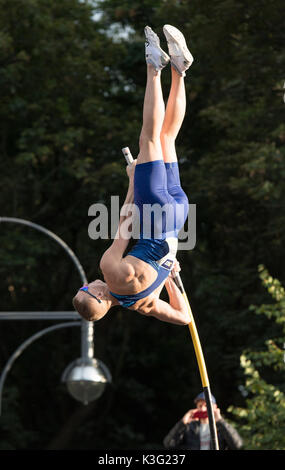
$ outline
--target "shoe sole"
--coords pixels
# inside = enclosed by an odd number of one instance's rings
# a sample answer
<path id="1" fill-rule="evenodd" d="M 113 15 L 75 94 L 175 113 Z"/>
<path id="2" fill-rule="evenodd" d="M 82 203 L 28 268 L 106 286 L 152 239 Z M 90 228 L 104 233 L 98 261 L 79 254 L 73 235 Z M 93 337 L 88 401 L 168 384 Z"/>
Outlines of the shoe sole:
<path id="1" fill-rule="evenodd" d="M 184 57 L 190 64 L 193 62 L 193 58 L 187 46 L 185 38 L 183 34 L 176 28 L 170 25 L 164 25 L 163 30 L 164 33 L 168 42 L 174 42 L 179 48 L 184 56 Z"/>

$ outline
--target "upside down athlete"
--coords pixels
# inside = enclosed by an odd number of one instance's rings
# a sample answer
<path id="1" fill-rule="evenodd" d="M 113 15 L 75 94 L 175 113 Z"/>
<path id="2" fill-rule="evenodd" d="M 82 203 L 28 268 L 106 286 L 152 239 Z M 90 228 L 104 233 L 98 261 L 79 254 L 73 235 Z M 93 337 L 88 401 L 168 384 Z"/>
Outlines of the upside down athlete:
<path id="1" fill-rule="evenodd" d="M 145 49 L 147 68 L 147 80 L 143 110 L 143 123 L 140 137 L 138 158 L 126 168 L 130 183 L 124 204 L 135 203 L 139 210 L 141 226 L 140 238 L 132 249 L 124 256 L 129 240 L 120 233 L 120 228 L 127 217 L 121 216 L 116 237 L 101 259 L 100 266 L 105 282 L 97 280 L 83 286 L 73 299 L 73 304 L 81 316 L 90 322 L 101 319 L 112 306 L 120 305 L 144 315 L 152 316 L 162 321 L 185 326 L 190 320 L 185 300 L 171 276 L 171 270 L 180 270 L 176 257 L 179 231 L 183 226 L 188 214 L 188 199 L 181 187 L 175 144 L 175 140 L 181 127 L 185 115 L 186 103 L 184 80 L 185 72 L 193 62 L 193 58 L 188 49 L 183 34 L 171 25 L 165 25 L 163 29 L 168 44 L 169 56 L 161 49 L 158 37 L 148 25 L 145 29 L 146 42 Z M 174 225 L 170 231 L 166 227 L 165 220 L 162 220 L 162 232 L 160 237 L 143 237 L 143 204 L 155 204 L 170 206 L 175 210 L 179 206 L 184 209 L 177 212 Z M 165 111 L 161 85 L 161 70 L 170 62 L 172 75 L 171 88 Z M 164 284 L 168 292 L 169 302 L 162 301 L 159 297 Z"/>

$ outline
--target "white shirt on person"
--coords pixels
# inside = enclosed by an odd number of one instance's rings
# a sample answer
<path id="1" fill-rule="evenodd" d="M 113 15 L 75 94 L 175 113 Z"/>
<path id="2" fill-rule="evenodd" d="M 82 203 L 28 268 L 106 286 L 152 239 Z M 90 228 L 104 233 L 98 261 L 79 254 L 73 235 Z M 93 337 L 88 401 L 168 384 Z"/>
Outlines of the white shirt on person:
<path id="1" fill-rule="evenodd" d="M 211 437 L 210 432 L 209 423 L 201 423 L 200 421 L 200 450 L 210 450 L 210 445 Z"/>

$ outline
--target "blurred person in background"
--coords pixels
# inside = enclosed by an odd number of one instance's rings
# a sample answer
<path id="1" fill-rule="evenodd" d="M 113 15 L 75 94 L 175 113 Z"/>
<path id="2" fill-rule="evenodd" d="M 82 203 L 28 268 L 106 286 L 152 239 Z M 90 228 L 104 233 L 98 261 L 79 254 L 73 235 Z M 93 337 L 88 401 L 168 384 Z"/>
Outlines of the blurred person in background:
<path id="1" fill-rule="evenodd" d="M 184 415 L 169 432 L 163 441 L 164 447 L 170 449 L 205 450 L 211 450 L 211 439 L 207 409 L 204 393 L 202 392 L 195 397 L 194 402 L 196 407 L 187 411 Z M 237 432 L 221 415 L 220 409 L 218 408 L 215 397 L 211 395 L 213 407 L 214 418 L 216 423 L 219 446 L 219 450 L 239 450 L 243 443 L 241 438 Z"/>

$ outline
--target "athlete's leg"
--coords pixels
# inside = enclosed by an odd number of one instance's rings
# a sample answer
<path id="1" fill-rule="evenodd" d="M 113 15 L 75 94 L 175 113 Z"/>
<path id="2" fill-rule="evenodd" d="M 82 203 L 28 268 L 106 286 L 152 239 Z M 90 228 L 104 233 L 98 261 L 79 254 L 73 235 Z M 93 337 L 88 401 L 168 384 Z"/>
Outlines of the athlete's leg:
<path id="1" fill-rule="evenodd" d="M 186 108 L 186 100 L 184 78 L 171 66 L 171 72 L 172 76 L 171 87 L 162 128 L 160 138 L 164 162 L 168 163 L 177 161 L 176 149 L 175 148 L 175 141 L 184 119 Z"/>
<path id="2" fill-rule="evenodd" d="M 151 64 L 147 64 L 147 83 L 145 93 L 143 112 L 143 123 L 140 136 L 140 149 L 135 170 L 134 181 L 134 201 L 140 211 L 140 229 L 142 238 L 153 235 L 153 226 L 150 218 L 146 220 L 144 213 L 145 205 L 159 204 L 163 206 L 165 202 L 168 202 L 167 183 L 167 178 L 160 140 L 160 136 L 165 112 L 165 108 L 162 94 L 161 83 L 161 72 L 156 70 Z M 156 222 L 159 224 L 161 219 Z"/>
<path id="3" fill-rule="evenodd" d="M 164 161 L 169 163 L 177 161 L 175 146 L 175 140 L 182 124 L 184 118 L 186 107 L 185 87 L 184 84 L 185 71 L 190 67 L 193 61 L 193 58 L 188 48 L 183 34 L 176 28 L 170 25 L 164 25 L 163 30 L 167 40 L 168 48 L 172 70 L 172 81 L 171 88 L 166 110 L 165 118 L 162 129 L 161 138 L 161 143 L 163 151 L 163 155 Z"/>
<path id="4" fill-rule="evenodd" d="M 145 53 L 147 65 L 147 80 L 144 100 L 143 113 L 143 123 L 140 138 L 140 151 L 138 156 L 137 163 L 144 163 L 156 160 L 163 160 L 160 139 L 160 135 L 165 112 L 165 108 L 161 86 L 161 70 L 169 61 L 169 57 L 160 47 L 160 42 L 158 36 L 154 33 L 150 27 L 146 26 L 144 31 L 146 39 L 145 46 Z"/>
<path id="5" fill-rule="evenodd" d="M 160 136 L 165 112 L 165 108 L 161 86 L 161 72 L 156 70 L 152 65 L 147 64 L 147 81 L 144 100 L 143 113 L 143 123 L 140 136 L 140 150 L 137 159 L 137 163 L 143 163 L 154 160 L 163 159 L 162 154 L 162 150 L 160 140 Z"/>
<path id="6" fill-rule="evenodd" d="M 145 93 L 143 112 L 143 123 L 140 138 L 140 151 L 137 160 L 134 179 L 134 200 L 140 211 L 140 226 L 143 237 L 147 233 L 153 236 L 153 229 L 155 233 L 159 232 L 155 229 L 160 226 L 161 235 L 154 238 L 159 238 L 164 237 L 165 228 L 167 216 L 164 212 L 160 217 L 151 218 L 147 223 L 144 216 L 144 210 L 147 205 L 159 204 L 162 208 L 167 204 L 170 211 L 173 199 L 168 192 L 167 187 L 167 177 L 160 139 L 162 127 L 165 115 L 165 108 L 161 86 L 161 70 L 168 62 L 169 58 L 165 52 L 161 50 L 158 37 L 149 27 L 145 27 L 146 43 L 147 81 Z"/>

